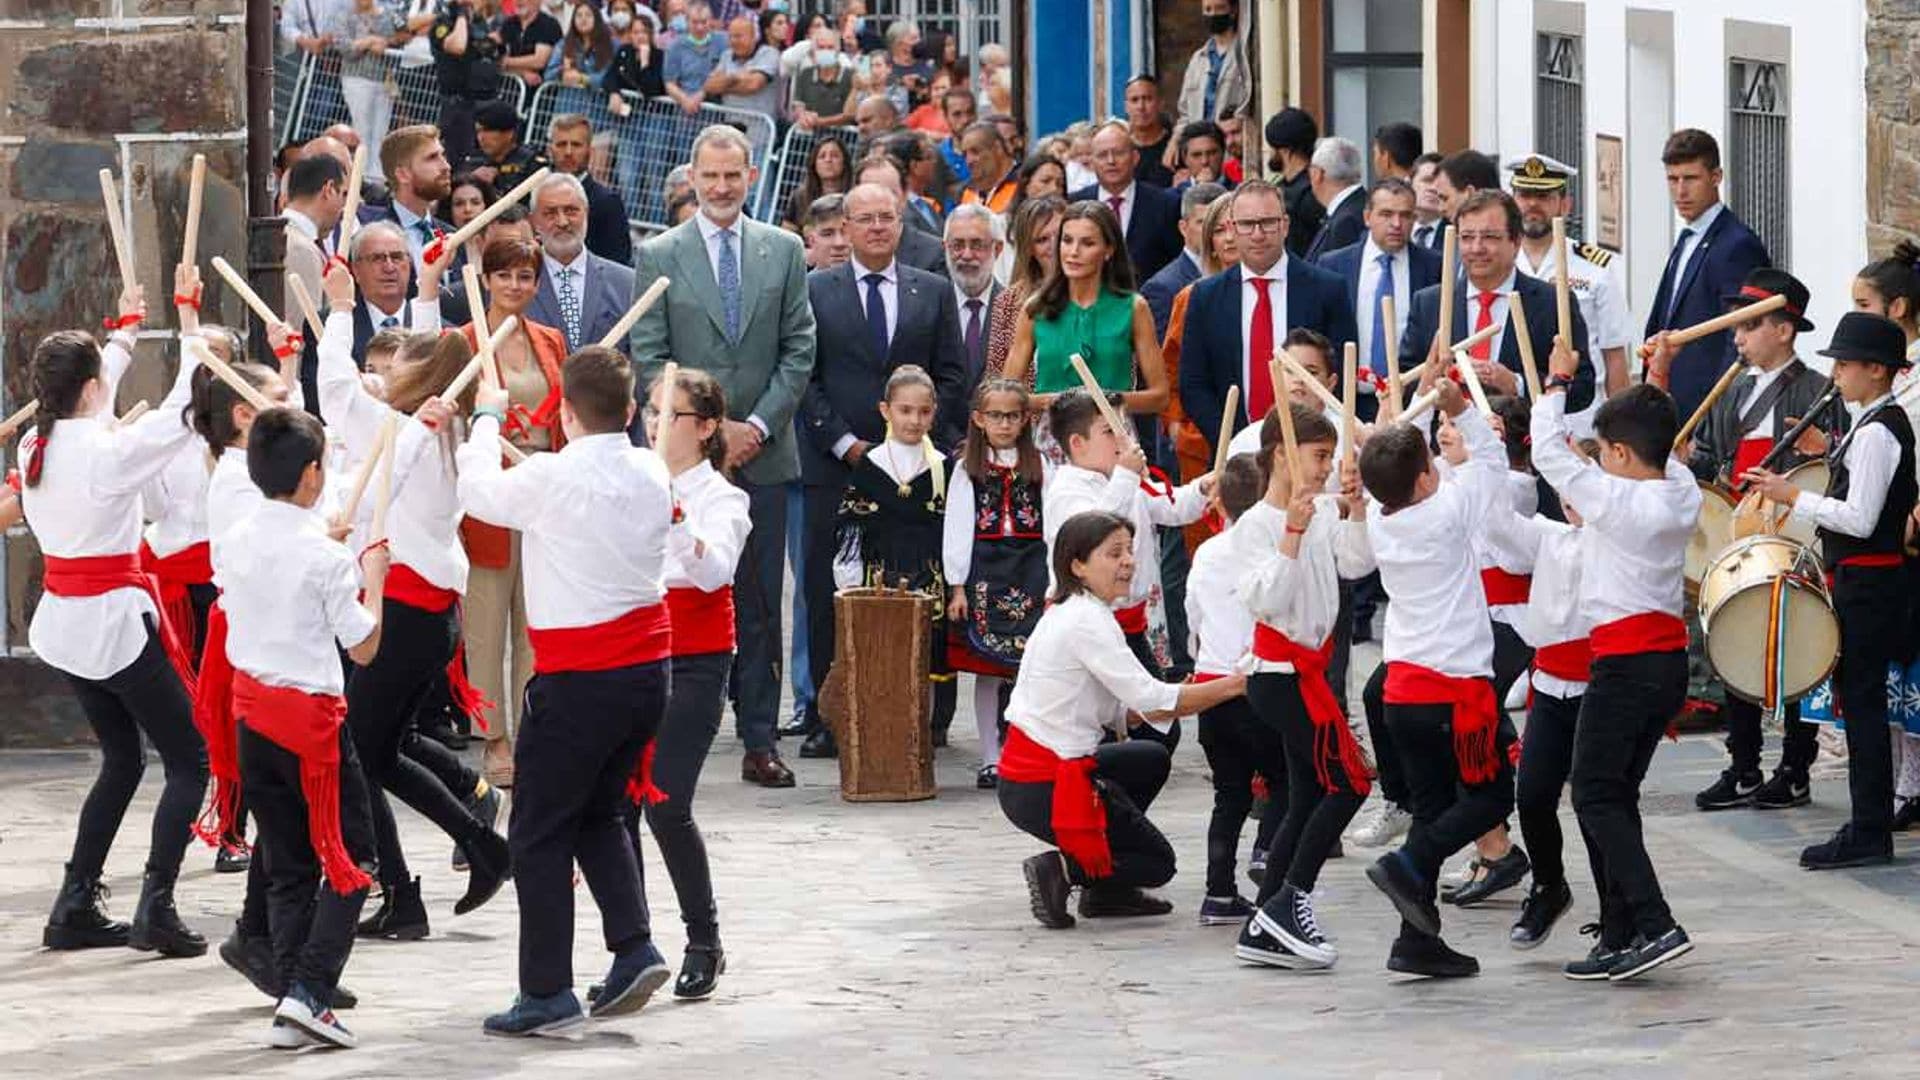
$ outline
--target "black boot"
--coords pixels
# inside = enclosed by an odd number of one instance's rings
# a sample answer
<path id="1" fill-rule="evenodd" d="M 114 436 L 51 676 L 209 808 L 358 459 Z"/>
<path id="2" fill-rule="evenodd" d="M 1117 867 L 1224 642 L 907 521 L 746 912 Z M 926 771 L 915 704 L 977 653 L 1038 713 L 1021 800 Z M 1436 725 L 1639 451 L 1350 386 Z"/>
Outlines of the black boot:
<path id="1" fill-rule="evenodd" d="M 128 945 L 139 951 L 156 951 L 167 957 L 195 957 L 204 955 L 207 949 L 207 940 L 181 921 L 175 908 L 173 892 L 177 871 L 148 868 L 143 878 L 142 891 L 137 904 L 128 939 Z"/>
<path id="2" fill-rule="evenodd" d="M 418 940 L 427 937 L 429 932 L 428 916 L 421 897 L 420 880 L 417 876 L 403 883 L 386 887 L 383 891 L 380 905 L 376 912 L 362 921 L 357 928 L 357 937 L 393 940 Z"/>
<path id="3" fill-rule="evenodd" d="M 68 864 L 61 888 L 43 933 L 43 946 L 57 950 L 126 946 L 130 929 L 126 923 L 115 921 L 108 916 L 101 901 L 109 894 L 97 876 L 82 877 Z"/>
<path id="4" fill-rule="evenodd" d="M 455 915 L 464 915 L 486 903 L 511 878 L 511 864 L 510 851 L 506 839 L 490 829 L 484 829 L 462 845 L 467 855 L 470 868 L 468 891 L 454 906 Z"/>

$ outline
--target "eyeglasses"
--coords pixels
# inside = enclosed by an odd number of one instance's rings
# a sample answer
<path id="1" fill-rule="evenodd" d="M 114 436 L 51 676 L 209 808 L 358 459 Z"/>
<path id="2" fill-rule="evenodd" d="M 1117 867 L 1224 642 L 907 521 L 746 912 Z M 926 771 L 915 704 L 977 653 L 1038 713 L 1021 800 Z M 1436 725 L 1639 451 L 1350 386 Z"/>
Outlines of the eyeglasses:
<path id="1" fill-rule="evenodd" d="M 1279 233 L 1287 220 L 1285 216 L 1243 219 L 1234 219 L 1232 224 L 1235 232 L 1241 235 L 1253 235 L 1257 233 L 1274 234 Z"/>
<path id="2" fill-rule="evenodd" d="M 656 427 L 660 417 L 659 410 L 653 406 L 649 405 L 641 408 L 641 416 L 644 423 L 649 429 Z M 691 411 L 675 411 L 672 415 L 675 421 L 682 418 L 699 418 L 699 413 Z"/>
<path id="3" fill-rule="evenodd" d="M 845 220 L 855 227 L 866 228 L 877 226 L 890 226 L 899 222 L 901 218 L 896 214 L 880 213 L 882 214 L 866 214 L 849 217 Z"/>
<path id="4" fill-rule="evenodd" d="M 1110 149 L 1096 152 L 1092 154 L 1093 160 L 1103 162 L 1118 162 L 1126 159 L 1134 150 L 1114 150 Z"/>
<path id="5" fill-rule="evenodd" d="M 948 249 L 962 251 L 974 251 L 983 252 L 991 250 L 993 243 L 991 239 L 978 240 L 954 238 L 947 241 Z"/>
<path id="6" fill-rule="evenodd" d="M 1015 411 L 982 410 L 977 413 L 989 424 L 1011 424 L 1021 422 L 1024 418 L 1024 413 Z"/>
<path id="7" fill-rule="evenodd" d="M 396 265 L 411 262 L 411 256 L 406 252 L 374 252 L 356 256 L 354 261 L 365 263 L 387 263 Z"/>

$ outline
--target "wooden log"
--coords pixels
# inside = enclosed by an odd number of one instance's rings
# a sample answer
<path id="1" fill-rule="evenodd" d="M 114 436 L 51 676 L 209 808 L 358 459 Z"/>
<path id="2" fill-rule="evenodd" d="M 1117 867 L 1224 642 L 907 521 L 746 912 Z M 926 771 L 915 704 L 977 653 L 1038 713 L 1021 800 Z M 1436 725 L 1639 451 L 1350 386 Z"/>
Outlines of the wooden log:
<path id="1" fill-rule="evenodd" d="M 451 403 L 457 400 L 460 396 L 475 379 L 491 371 L 491 361 L 493 352 L 517 326 L 517 316 L 509 316 L 492 333 L 489 338 L 482 339 L 483 345 L 438 396 Z"/>
<path id="2" fill-rule="evenodd" d="M 1557 216 L 1552 219 L 1553 245 L 1556 266 L 1555 277 L 1558 334 L 1573 347 L 1573 327 L 1571 294 L 1569 280 L 1569 255 L 1565 218 Z"/>
<path id="3" fill-rule="evenodd" d="M 266 304 L 239 273 L 222 256 L 214 256 L 211 261 L 212 266 L 250 309 L 268 326 L 282 324 L 279 314 Z"/>
<path id="4" fill-rule="evenodd" d="M 663 458 L 672 432 L 675 417 L 674 398 L 678 368 L 677 362 L 669 360 L 665 364 L 658 384 L 661 390 L 662 401 L 658 409 L 655 429 L 652 433 L 654 451 Z"/>
<path id="5" fill-rule="evenodd" d="M 1727 368 L 1677 434 L 1672 445 L 1673 451 L 1678 451 L 1709 412 L 1711 408 L 1746 367 L 1745 360 L 1738 360 Z M 1783 297 L 1776 296 L 1770 299 L 1784 300 Z"/>
<path id="6" fill-rule="evenodd" d="M 493 220 L 512 206 L 526 198 L 550 173 L 550 169 L 542 168 L 529 176 L 463 226 L 436 243 L 443 245 L 441 250 L 457 251 L 466 241 L 477 235 Z"/>
<path id="7" fill-rule="evenodd" d="M 1093 398 L 1103 416 L 1108 422 L 1116 438 L 1125 441 L 1134 441 L 1132 429 L 1114 409 L 1108 400 L 1107 392 L 1098 384 L 1080 353 L 1074 353 L 1069 356 L 1070 363 L 1087 391 Z"/>
<path id="8" fill-rule="evenodd" d="M 1438 340 L 1445 342 L 1452 341 L 1453 315 L 1457 285 L 1457 229 L 1450 226 L 1443 231 L 1443 257 L 1440 282 L 1440 304 L 1438 328 Z"/>
<path id="9" fill-rule="evenodd" d="M 361 200 L 361 192 L 368 152 L 367 145 L 363 142 L 354 150 L 348 184 L 339 227 L 340 233 L 335 252 L 338 257 L 345 259 L 350 249 L 351 240 L 358 226 L 357 216 Z"/>
<path id="10" fill-rule="evenodd" d="M 1720 315 L 1683 329 L 1669 332 L 1667 336 L 1668 343 L 1676 349 L 1692 342 L 1784 308 L 1787 302 L 1785 295 L 1776 295 Z"/>
<path id="11" fill-rule="evenodd" d="M 1343 352 L 1342 433 L 1344 444 L 1343 462 L 1350 464 L 1355 461 L 1358 428 L 1356 407 L 1357 357 L 1357 344 L 1350 341 L 1345 344 Z"/>
<path id="12" fill-rule="evenodd" d="M 237 395 L 257 410 L 264 410 L 274 407 L 274 403 L 237 373 L 230 365 L 219 357 L 198 337 L 189 336 L 184 339 L 185 347 L 196 352 L 198 361 L 234 390 Z"/>
<path id="13" fill-rule="evenodd" d="M 1275 354 L 1275 358 L 1285 369 L 1291 378 L 1301 380 L 1326 408 L 1339 412 L 1344 408 L 1342 400 L 1326 388 L 1323 383 L 1291 357 L 1283 348 Z"/>
<path id="14" fill-rule="evenodd" d="M 149 402 L 143 399 L 137 402 L 124 414 L 116 418 L 112 423 L 111 427 L 117 430 L 133 423 L 150 410 Z"/>
<path id="15" fill-rule="evenodd" d="M 0 443 L 9 439 L 34 418 L 39 408 L 38 399 L 31 400 L 0 422 Z"/>
<path id="16" fill-rule="evenodd" d="M 294 297 L 296 306 L 317 339 L 323 334 L 324 323 L 319 314 L 314 301 L 303 280 L 298 274 L 289 272 L 286 276 L 288 286 Z"/>
<path id="17" fill-rule="evenodd" d="M 388 421 L 383 430 L 383 457 L 378 476 L 373 514 L 368 536 L 368 544 L 378 544 L 388 538 L 387 523 L 392 497 L 392 484 L 396 454 L 397 426 L 393 419 L 397 414 L 390 413 Z"/>
<path id="18" fill-rule="evenodd" d="M 389 433 L 397 425 L 399 414 L 390 410 L 383 421 L 372 452 L 361 463 L 354 475 L 347 500 L 336 520 L 337 524 L 351 525 L 375 469 L 387 449 Z"/>

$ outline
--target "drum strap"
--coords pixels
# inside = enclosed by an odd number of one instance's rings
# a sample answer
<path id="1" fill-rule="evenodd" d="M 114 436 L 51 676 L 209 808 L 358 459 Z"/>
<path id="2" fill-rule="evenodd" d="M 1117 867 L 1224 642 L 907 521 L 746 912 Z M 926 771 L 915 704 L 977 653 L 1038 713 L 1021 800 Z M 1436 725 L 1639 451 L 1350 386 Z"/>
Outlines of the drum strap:
<path id="1" fill-rule="evenodd" d="M 1791 361 L 1769 385 L 1749 403 L 1739 417 L 1735 441 L 1743 438 L 1754 430 L 1770 411 L 1774 411 L 1777 404 L 1804 369 L 1796 359 Z M 1777 435 L 1780 431 L 1782 418 L 1776 415 L 1773 434 Z"/>

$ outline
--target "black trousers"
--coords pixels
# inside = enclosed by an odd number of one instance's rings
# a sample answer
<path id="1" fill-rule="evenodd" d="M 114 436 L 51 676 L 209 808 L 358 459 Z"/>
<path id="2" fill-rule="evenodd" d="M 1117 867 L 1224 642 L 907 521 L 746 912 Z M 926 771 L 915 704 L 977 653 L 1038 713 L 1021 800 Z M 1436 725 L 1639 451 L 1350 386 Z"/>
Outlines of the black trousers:
<path id="1" fill-rule="evenodd" d="M 782 689 L 782 631 L 787 521 L 787 486 L 773 485 L 742 485 L 749 495 L 750 533 L 736 569 L 734 592 L 737 650 L 732 677 L 736 733 L 748 752 L 774 749 Z M 826 616 L 831 627 L 831 566 L 828 558 Z M 828 636 L 826 658 L 830 663 L 832 636 Z M 809 629 L 811 633 L 813 611 L 809 607 Z M 796 588 L 806 588 L 807 582 L 796 582 Z"/>
<path id="2" fill-rule="evenodd" d="M 1534 691 L 1521 741 L 1521 755 L 1516 783 L 1516 807 L 1521 833 L 1531 858 L 1534 881 L 1543 888 L 1566 884 L 1563 835 L 1558 814 L 1562 793 L 1572 769 L 1581 698 L 1564 699 Z"/>
<path id="3" fill-rule="evenodd" d="M 1446 704 L 1385 705 L 1385 717 L 1401 760 L 1413 821 L 1401 850 L 1424 880 L 1429 900 L 1436 894 L 1438 873 L 1445 859 L 1505 819 L 1514 805 L 1514 774 L 1508 757 L 1513 735 L 1507 727 L 1499 728 L 1495 749 L 1499 770 L 1490 782 L 1474 785 L 1463 783 L 1454 747 L 1453 708 Z"/>
<path id="4" fill-rule="evenodd" d="M 671 881 L 686 930 L 689 947 L 719 948 L 720 944 L 709 860 L 701 831 L 693 817 L 692 804 L 704 762 L 720 727 L 727 677 L 733 658 L 728 652 L 673 657 L 665 713 L 656 736 L 651 778 L 666 798 L 645 808 L 645 817 Z M 640 858 L 638 827 L 640 808 L 630 804 L 627 816 L 644 887 L 644 859 Z"/>
<path id="5" fill-rule="evenodd" d="M 1908 579 L 1903 567 L 1858 567 L 1841 565 L 1833 573 L 1833 597 L 1841 631 L 1841 658 L 1833 680 L 1839 712 L 1845 721 L 1852 831 L 1859 842 L 1879 843 L 1891 834 L 1894 790 L 1888 720 L 1886 681 L 1889 662 L 1906 659 L 1908 636 Z"/>
<path id="6" fill-rule="evenodd" d="M 457 606 L 437 614 L 388 598 L 383 605 L 382 647 L 368 666 L 354 668 L 346 682 L 347 724 L 370 783 L 370 807 L 375 830 L 382 886 L 395 887 L 412 880 L 387 792 L 431 820 L 457 842 L 468 842 L 486 829 L 466 808 L 462 799 L 472 790 L 471 785 L 455 793 L 440 776 L 401 751 L 411 735 L 418 736 L 414 721 L 419 706 L 454 655 L 459 633 Z"/>
<path id="7" fill-rule="evenodd" d="M 70 862 L 74 872 L 88 878 L 98 876 L 146 768 L 142 733 L 160 755 L 166 779 L 152 821 L 146 869 L 165 874 L 177 874 L 205 793 L 209 769 L 204 742 L 193 723 L 191 701 L 175 669 L 171 666 L 149 618 L 147 643 L 132 664 L 99 681 L 67 675 L 100 748 L 100 770 L 80 810 Z"/>
<path id="8" fill-rule="evenodd" d="M 1316 729 L 1303 701 L 1297 674 L 1261 673 L 1248 679 L 1248 698 L 1262 721 L 1282 741 L 1286 778 L 1286 812 L 1268 850 L 1268 868 L 1257 895 L 1261 904 L 1278 892 L 1284 883 L 1310 894 L 1332 848 L 1365 799 L 1358 789 L 1362 779 L 1348 776 L 1337 752 L 1326 752 L 1319 744 Z M 1319 777 L 1323 768 L 1330 783 L 1324 785 Z"/>
<path id="9" fill-rule="evenodd" d="M 1184 679 L 1193 669 L 1193 660 L 1187 648 L 1189 630 L 1186 618 L 1186 585 L 1191 566 L 1191 556 L 1186 547 L 1183 527 L 1171 526 L 1157 529 L 1159 565 L 1168 635 L 1171 666 L 1170 678 Z M 1177 465 L 1171 475 L 1178 475 Z"/>
<path id="10" fill-rule="evenodd" d="M 576 862 L 601 914 L 605 947 L 621 955 L 650 941 L 650 928 L 637 861 L 625 823 L 627 784 L 646 745 L 654 738 L 666 707 L 669 671 L 665 660 L 603 671 L 536 674 L 527 686 L 525 708 L 514 755 L 516 783 L 508 833 L 519 912 L 519 981 L 522 994 L 543 998 L 571 988 L 574 927 L 572 871 Z"/>
<path id="11" fill-rule="evenodd" d="M 1687 663 L 1685 650 L 1596 657 L 1577 721 L 1571 781 L 1574 808 L 1593 863 L 1601 904 L 1602 943 L 1614 949 L 1630 943 L 1635 932 L 1652 940 L 1675 925 L 1644 844 L 1639 803 L 1640 788 L 1660 738 L 1685 701 Z"/>
<path id="12" fill-rule="evenodd" d="M 1206 886 L 1208 896 L 1225 898 L 1237 895 L 1235 880 L 1237 847 L 1253 802 L 1252 781 L 1256 773 L 1271 778 L 1285 776 L 1279 735 L 1260 720 L 1248 698 L 1236 698 L 1201 713 L 1198 720 L 1199 740 L 1211 772 L 1214 800 L 1206 838 L 1207 863 Z M 1270 797 L 1285 799 L 1270 788 Z"/>
<path id="13" fill-rule="evenodd" d="M 356 925 L 369 891 L 366 887 L 344 896 L 325 883 L 310 839 L 308 805 L 302 788 L 299 757 L 242 724 L 239 735 L 239 753 L 245 792 L 259 826 L 259 850 L 266 855 L 267 900 L 275 966 L 285 985 L 300 983 L 328 1004 L 353 946 Z M 369 789 L 350 735 L 343 726 L 339 737 L 339 811 L 341 834 L 350 857 L 365 870 L 375 870 L 376 844 L 369 806 Z"/>
<path id="14" fill-rule="evenodd" d="M 1727 728 L 1727 743 L 1733 771 L 1744 774 L 1760 771 L 1763 740 L 1762 730 L 1763 714 L 1761 706 L 1728 693 L 1722 712 Z M 1786 706 L 1780 768 L 1804 779 L 1817 755 L 1818 745 L 1816 725 L 1801 722 L 1798 703 Z"/>
<path id="15" fill-rule="evenodd" d="M 1382 663 L 1376 667 L 1363 690 L 1362 700 L 1375 761 L 1378 791 L 1385 802 L 1402 809 L 1410 809 L 1411 802 L 1404 774 L 1401 768 L 1399 748 L 1388 726 L 1384 701 L 1384 685 L 1387 667 Z"/>
<path id="16" fill-rule="evenodd" d="M 1170 772 L 1170 756 L 1162 745 L 1145 739 L 1100 745 L 1095 752 L 1094 784 L 1106 808 L 1108 840 L 1113 860 L 1113 874 L 1098 884 L 1151 888 L 1163 885 L 1175 875 L 1175 853 L 1169 841 L 1145 815 Z M 1002 811 L 1015 826 L 1050 845 L 1056 843 L 1051 824 L 1053 783 L 1014 783 L 1002 779 L 997 790 Z M 1075 884 L 1089 884 L 1085 873 L 1069 859 L 1070 874 Z"/>
<path id="17" fill-rule="evenodd" d="M 835 638 L 833 561 L 836 549 L 834 534 L 838 510 L 845 487 L 810 483 L 803 488 L 803 525 L 802 540 L 804 581 L 799 584 L 805 590 L 809 665 L 816 698 L 809 720 L 811 727 L 818 728 L 823 723 L 818 710 L 818 696 L 826 681 L 834 658 Z"/>

